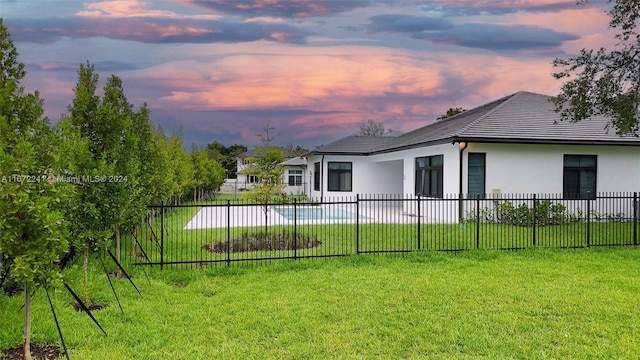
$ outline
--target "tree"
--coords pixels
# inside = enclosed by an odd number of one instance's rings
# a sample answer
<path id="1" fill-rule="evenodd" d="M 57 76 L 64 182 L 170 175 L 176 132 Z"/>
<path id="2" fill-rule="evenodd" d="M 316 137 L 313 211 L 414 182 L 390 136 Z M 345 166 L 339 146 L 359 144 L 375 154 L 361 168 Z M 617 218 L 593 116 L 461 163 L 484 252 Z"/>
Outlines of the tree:
<path id="1" fill-rule="evenodd" d="M 309 152 L 309 150 L 298 145 L 297 146 L 290 142 L 288 143 L 287 143 L 284 150 L 285 152 L 285 157 L 287 158 L 291 158 L 295 157 L 300 156 L 308 152 Z"/>
<path id="2" fill-rule="evenodd" d="M 375 122 L 371 119 L 366 122 L 361 122 L 359 125 L 359 130 L 357 135 L 362 136 L 375 136 L 379 137 L 385 135 L 385 128 L 382 122 Z"/>
<path id="3" fill-rule="evenodd" d="M 243 173 L 247 175 L 252 175 L 259 179 L 260 183 L 252 187 L 242 195 L 247 199 L 263 206 L 263 210 L 265 214 L 265 220 L 268 220 L 268 204 L 282 197 L 284 187 L 283 178 L 284 168 L 281 164 L 285 159 L 284 152 L 275 147 L 268 148 L 260 148 L 256 150 L 257 156 L 246 158 L 249 164 Z M 267 221 L 265 221 L 265 228 L 266 230 Z"/>
<path id="4" fill-rule="evenodd" d="M 449 108 L 444 115 L 439 116 L 437 119 L 438 120 L 444 119 L 464 112 L 467 110 L 460 107 L 456 107 L 454 108 Z"/>
<path id="5" fill-rule="evenodd" d="M 263 133 L 257 133 L 256 136 L 261 143 L 264 148 L 270 147 L 273 141 L 280 134 L 275 132 L 275 127 L 271 126 L 270 121 L 267 121 L 266 125 L 263 128 Z"/>
<path id="6" fill-rule="evenodd" d="M 10 276 L 24 287 L 24 312 L 23 355 L 25 359 L 31 359 L 31 297 L 38 285 L 48 288 L 59 283 L 61 276 L 57 263 L 67 249 L 67 235 L 62 206 L 65 196 L 72 190 L 63 183 L 56 183 L 53 177 L 61 171 L 57 159 L 55 135 L 43 115 L 43 102 L 38 93 L 26 93 L 20 82 L 25 75 L 24 65 L 17 60 L 18 54 L 8 32 L 0 19 L 0 113 L 0 234 L 0 252 L 10 258 Z"/>
<path id="7" fill-rule="evenodd" d="M 197 195 L 199 192 L 201 197 L 204 192 L 212 192 L 218 189 L 224 182 L 224 170 L 218 162 L 210 158 L 206 149 L 194 147 L 192 150 L 191 157 L 194 169 L 194 185 L 193 189 L 194 197 L 194 202 L 197 201 Z"/>
<path id="8" fill-rule="evenodd" d="M 247 151 L 247 147 L 239 144 L 234 144 L 228 147 L 217 141 L 215 141 L 207 145 L 207 151 L 210 157 L 220 163 L 223 167 L 225 171 L 226 177 L 235 179 L 237 176 L 236 172 L 237 168 L 237 158 L 242 154 Z"/>
<path id="9" fill-rule="evenodd" d="M 577 122 L 598 115 L 610 117 L 611 121 L 607 128 L 613 126 L 618 134 L 632 134 L 639 136 L 638 113 L 640 101 L 640 34 L 637 29 L 640 16 L 640 1 L 610 0 L 614 5 L 608 12 L 610 18 L 609 27 L 617 31 L 614 37 L 617 41 L 615 49 L 610 51 L 603 48 L 598 50 L 582 49 L 579 55 L 563 59 L 556 58 L 553 62 L 553 66 L 561 70 L 552 75 L 557 79 L 564 81 L 560 93 L 552 100 L 563 121 Z M 578 1 L 584 5 L 586 0 Z"/>

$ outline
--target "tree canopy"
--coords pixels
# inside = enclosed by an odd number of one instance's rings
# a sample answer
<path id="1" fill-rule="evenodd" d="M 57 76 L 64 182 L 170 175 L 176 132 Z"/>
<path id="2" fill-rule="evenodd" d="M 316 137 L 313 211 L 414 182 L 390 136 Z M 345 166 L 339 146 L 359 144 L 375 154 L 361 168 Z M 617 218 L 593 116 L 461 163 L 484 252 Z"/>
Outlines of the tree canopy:
<path id="1" fill-rule="evenodd" d="M 31 335 L 31 296 L 37 287 L 42 286 L 47 288 L 59 282 L 61 275 L 56 263 L 67 250 L 67 229 L 64 217 L 64 199 L 71 189 L 65 184 L 57 184 L 52 176 L 62 171 L 58 158 L 55 136 L 43 114 L 43 101 L 37 92 L 27 93 L 20 83 L 26 74 L 23 63 L 18 61 L 18 53 L 0 17 L 0 106 L 0 234 L 0 254 L 4 254 L 8 260 L 1 266 L 9 266 L 10 276 L 24 288 L 25 312 L 23 343 L 23 355 L 25 359 L 31 359 L 30 343 Z"/>
<path id="2" fill-rule="evenodd" d="M 439 116 L 437 119 L 438 120 L 444 119 L 461 113 L 466 111 L 467 110 L 461 107 L 456 107 L 454 108 L 449 108 L 444 115 Z"/>
<path id="3" fill-rule="evenodd" d="M 598 115 L 606 116 L 611 118 L 610 126 L 614 127 L 617 134 L 632 134 L 638 136 L 638 112 L 640 104 L 640 34 L 637 29 L 640 16 L 640 1 L 610 0 L 613 5 L 608 12 L 610 18 L 609 27 L 616 31 L 614 37 L 617 42 L 614 49 L 582 49 L 578 55 L 565 59 L 555 58 L 553 66 L 560 70 L 552 75 L 563 82 L 560 93 L 553 100 L 556 110 L 560 115 L 562 120 L 576 122 Z M 578 3 L 587 3 L 584 0 Z"/>
<path id="4" fill-rule="evenodd" d="M 370 119 L 369 121 L 359 123 L 359 130 L 357 135 L 364 136 L 375 136 L 379 137 L 384 135 L 386 130 L 385 129 L 383 122 L 376 122 Z"/>

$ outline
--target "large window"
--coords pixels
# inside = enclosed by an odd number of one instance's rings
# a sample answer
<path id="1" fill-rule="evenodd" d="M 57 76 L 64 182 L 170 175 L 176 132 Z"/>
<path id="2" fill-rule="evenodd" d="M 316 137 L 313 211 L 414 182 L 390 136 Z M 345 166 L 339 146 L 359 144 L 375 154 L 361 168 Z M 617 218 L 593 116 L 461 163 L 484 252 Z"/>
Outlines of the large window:
<path id="1" fill-rule="evenodd" d="M 469 198 L 477 198 L 477 195 L 484 199 L 486 191 L 485 189 L 486 183 L 486 153 L 468 153 L 468 194 Z"/>
<path id="2" fill-rule="evenodd" d="M 314 165 L 314 190 L 316 191 L 320 191 L 321 173 L 321 171 L 320 162 L 315 162 Z"/>
<path id="3" fill-rule="evenodd" d="M 291 186 L 298 186 L 302 185 L 302 170 L 297 170 L 292 169 L 288 170 L 288 185 Z"/>
<path id="4" fill-rule="evenodd" d="M 416 170 L 415 179 L 415 189 L 416 195 L 420 195 L 434 197 L 443 197 L 443 155 L 434 155 L 436 156 L 420 157 L 416 158 L 415 166 Z"/>
<path id="5" fill-rule="evenodd" d="M 328 191 L 352 191 L 352 162 L 328 162 Z"/>
<path id="6" fill-rule="evenodd" d="M 564 198 L 595 198 L 596 193 L 597 155 L 564 155 L 563 193 Z"/>

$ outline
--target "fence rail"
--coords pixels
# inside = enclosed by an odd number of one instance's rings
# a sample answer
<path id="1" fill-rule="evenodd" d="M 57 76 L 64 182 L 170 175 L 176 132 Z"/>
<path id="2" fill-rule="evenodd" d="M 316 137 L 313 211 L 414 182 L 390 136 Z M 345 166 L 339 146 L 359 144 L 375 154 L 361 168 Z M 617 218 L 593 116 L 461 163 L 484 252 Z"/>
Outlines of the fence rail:
<path id="1" fill-rule="evenodd" d="M 392 195 L 362 196 L 326 199 L 322 202 L 298 201 L 261 205 L 230 201 L 195 205 L 149 206 L 150 215 L 144 219 L 143 224 L 123 240 L 121 257 L 136 265 L 176 265 L 200 267 L 218 264 L 228 265 L 247 262 L 344 256 L 366 253 L 383 253 L 425 251 L 454 251 L 476 249 L 522 249 L 536 247 L 580 248 L 594 246 L 630 246 L 639 244 L 640 200 L 637 193 L 609 193 L 583 199 L 568 199 L 552 194 L 475 196 L 457 195 L 433 198 Z"/>

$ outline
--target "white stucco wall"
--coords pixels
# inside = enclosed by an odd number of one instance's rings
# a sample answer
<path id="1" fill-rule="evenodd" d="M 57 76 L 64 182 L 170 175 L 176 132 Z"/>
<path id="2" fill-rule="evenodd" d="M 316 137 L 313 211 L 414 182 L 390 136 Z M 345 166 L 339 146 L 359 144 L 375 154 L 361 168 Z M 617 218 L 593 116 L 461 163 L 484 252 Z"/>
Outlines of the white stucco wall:
<path id="1" fill-rule="evenodd" d="M 314 156 L 308 157 L 308 167 L 310 187 L 310 197 L 314 199 L 336 197 L 349 197 L 358 194 L 401 194 L 405 196 L 413 196 L 415 191 L 415 158 L 424 156 L 443 155 L 445 164 L 443 168 L 443 190 L 445 194 L 458 193 L 459 165 L 459 149 L 457 144 L 442 144 L 423 148 L 406 150 L 370 156 L 352 156 L 334 155 Z M 332 161 L 347 162 L 352 162 L 352 174 L 353 180 L 352 191 L 348 192 L 343 191 L 331 192 L 327 190 L 327 163 Z M 322 162 L 322 191 L 313 191 L 313 174 L 315 162 Z"/>
<path id="2" fill-rule="evenodd" d="M 463 182 L 464 193 L 467 189 L 467 153 L 472 152 L 486 153 L 486 192 L 491 194 L 493 189 L 499 189 L 502 194 L 562 194 L 563 188 L 563 163 L 565 154 L 597 155 L 597 192 L 627 192 L 640 191 L 640 147 L 630 146 L 537 145 L 503 144 L 470 144 L 464 153 Z"/>
<path id="3" fill-rule="evenodd" d="M 563 187 L 564 159 L 565 154 L 597 155 L 597 193 L 624 192 L 640 192 L 640 147 L 632 146 L 607 146 L 524 144 L 493 144 L 471 143 L 464 151 L 462 173 L 463 193 L 467 193 L 467 161 L 469 152 L 477 152 L 486 153 L 486 182 L 485 191 L 491 195 L 493 189 L 499 190 L 501 194 L 541 194 L 562 196 Z M 458 144 L 441 144 L 422 148 L 406 150 L 371 156 L 324 156 L 322 168 L 322 191 L 313 191 L 313 162 L 322 161 L 322 156 L 309 157 L 308 166 L 310 197 L 316 199 L 346 198 L 360 194 L 372 195 L 379 194 L 401 194 L 405 197 L 415 196 L 415 157 L 438 155 L 444 155 L 443 178 L 443 189 L 445 196 L 455 198 L 459 192 L 460 166 L 459 160 L 460 150 Z M 340 161 L 352 162 L 353 186 L 350 192 L 327 192 L 327 162 Z M 446 206 L 446 213 L 442 209 L 442 204 L 436 206 L 434 202 L 425 201 L 420 213 L 436 222 L 440 217 L 451 220 L 459 217 L 455 200 Z M 417 214 L 414 202 L 406 202 L 404 213 Z"/>

